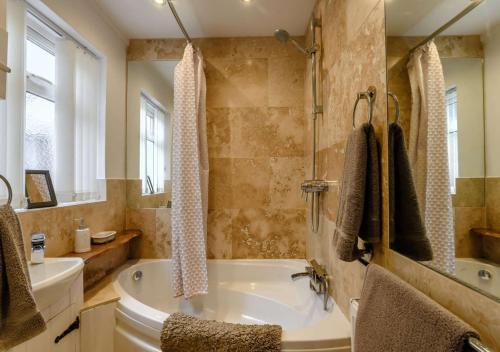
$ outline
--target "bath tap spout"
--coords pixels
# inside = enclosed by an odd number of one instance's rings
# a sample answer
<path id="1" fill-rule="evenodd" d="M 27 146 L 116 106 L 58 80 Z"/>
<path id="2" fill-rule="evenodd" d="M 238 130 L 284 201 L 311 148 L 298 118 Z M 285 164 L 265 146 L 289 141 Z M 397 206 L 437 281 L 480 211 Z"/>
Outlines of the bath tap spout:
<path id="1" fill-rule="evenodd" d="M 295 280 L 302 277 L 309 277 L 311 276 L 311 272 L 301 272 L 299 273 L 295 273 L 291 275 L 292 280 Z"/>

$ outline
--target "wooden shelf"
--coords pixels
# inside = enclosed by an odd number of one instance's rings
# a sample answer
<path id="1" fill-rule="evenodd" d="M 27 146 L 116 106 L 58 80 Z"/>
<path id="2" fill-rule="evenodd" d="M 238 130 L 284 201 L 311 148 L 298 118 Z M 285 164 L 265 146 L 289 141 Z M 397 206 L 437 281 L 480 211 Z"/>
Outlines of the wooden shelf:
<path id="1" fill-rule="evenodd" d="M 65 257 L 79 257 L 83 259 L 86 265 L 87 264 L 94 259 L 104 254 L 122 246 L 128 243 L 133 239 L 138 237 L 142 235 L 142 232 L 139 230 L 127 230 L 122 232 L 117 233 L 116 238 L 112 241 L 105 244 L 91 244 L 91 252 L 82 253 L 78 253 L 72 252 L 65 255 Z"/>
<path id="2" fill-rule="evenodd" d="M 474 228 L 470 230 L 471 234 L 482 237 L 488 237 L 493 238 L 500 239 L 500 231 L 495 230 L 491 229 L 483 228 Z"/>

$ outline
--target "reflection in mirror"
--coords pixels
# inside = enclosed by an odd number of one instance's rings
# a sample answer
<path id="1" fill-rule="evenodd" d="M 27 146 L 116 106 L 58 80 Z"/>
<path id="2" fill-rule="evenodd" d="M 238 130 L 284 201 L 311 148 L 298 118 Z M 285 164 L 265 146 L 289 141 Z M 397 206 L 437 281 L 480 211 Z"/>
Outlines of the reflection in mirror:
<path id="1" fill-rule="evenodd" d="M 393 99 L 389 99 L 390 205 L 390 247 L 400 253 L 420 262 L 500 301 L 500 163 L 497 139 L 500 132 L 500 101 L 496 87 L 500 71 L 500 0 L 425 0 L 416 2 L 403 0 L 386 0 L 386 16 L 388 91 L 395 95 L 399 101 L 400 117 L 397 123 L 393 122 L 396 107 Z"/>
<path id="2" fill-rule="evenodd" d="M 128 61 L 127 88 L 127 200 L 129 208 L 155 208 L 168 206 L 171 198 L 170 168 L 171 142 L 171 126 L 170 122 L 173 106 L 173 89 L 174 71 L 178 61 Z"/>
<path id="3" fill-rule="evenodd" d="M 26 170 L 25 181 L 26 195 L 28 203 L 28 209 L 57 206 L 57 202 L 49 170 Z"/>

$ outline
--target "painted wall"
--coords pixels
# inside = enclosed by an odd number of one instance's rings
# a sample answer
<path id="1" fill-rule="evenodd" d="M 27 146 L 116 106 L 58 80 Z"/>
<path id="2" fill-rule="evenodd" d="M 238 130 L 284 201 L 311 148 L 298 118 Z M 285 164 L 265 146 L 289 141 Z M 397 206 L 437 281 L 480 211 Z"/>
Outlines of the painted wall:
<path id="1" fill-rule="evenodd" d="M 305 254 L 305 231 L 306 215 L 305 204 L 300 197 L 300 183 L 305 179 L 304 164 L 304 138 L 303 131 L 306 118 L 304 114 L 304 81 L 305 57 L 291 45 L 284 45 L 271 38 L 229 38 L 194 40 L 204 54 L 207 83 L 207 123 L 210 164 L 208 238 L 208 257 L 213 258 L 303 258 Z M 131 40 L 128 55 L 129 60 L 154 60 L 181 59 L 185 44 L 185 40 Z M 140 219 L 153 219 L 154 212 L 146 210 L 129 211 L 131 222 L 136 226 L 142 222 L 148 233 L 144 236 L 153 241 L 159 230 L 149 225 L 155 222 Z M 148 256 L 164 257 L 170 252 L 164 245 L 157 252 L 143 251 Z"/>
<path id="2" fill-rule="evenodd" d="M 371 84 L 378 89 L 373 124 L 379 141 L 382 147 L 383 229 L 384 234 L 383 243 L 376 247 L 374 262 L 381 264 L 460 317 L 477 329 L 485 342 L 495 349 L 500 349 L 500 304 L 388 249 L 388 186 L 386 118 L 386 66 L 384 8 L 384 0 L 318 0 L 314 14 L 322 19 L 322 80 L 321 84 L 324 113 L 319 123 L 319 176 L 332 181 L 340 181 L 342 176 L 345 142 L 352 129 L 352 109 L 357 92 L 364 90 Z M 349 298 L 360 296 L 366 268 L 358 262 L 349 263 L 341 262 L 336 258 L 332 240 L 337 212 L 339 189 L 332 186 L 322 201 L 320 230 L 318 234 L 307 233 L 307 257 L 316 259 L 326 266 L 331 278 L 332 295 L 348 317 Z M 306 112 L 310 105 L 310 90 L 306 90 Z M 474 38 L 463 37 L 459 40 L 475 42 Z M 360 110 L 357 117 L 365 116 L 366 110 Z M 310 78 L 306 70 L 306 88 Z"/>
<path id="3" fill-rule="evenodd" d="M 483 42 L 485 55 L 485 101 L 486 123 L 486 140 L 487 144 L 486 153 L 486 171 L 487 177 L 500 177 L 500 160 L 498 154 L 500 148 L 498 144 L 498 137 L 500 134 L 500 102 L 498 98 L 498 79 L 500 76 L 500 23 L 490 32 L 485 34 L 481 38 Z"/>

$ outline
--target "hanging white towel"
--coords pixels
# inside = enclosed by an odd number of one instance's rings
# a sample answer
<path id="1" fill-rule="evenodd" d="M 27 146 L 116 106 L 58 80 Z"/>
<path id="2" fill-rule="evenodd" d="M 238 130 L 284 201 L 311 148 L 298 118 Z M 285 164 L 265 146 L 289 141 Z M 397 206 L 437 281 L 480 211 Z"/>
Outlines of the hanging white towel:
<path id="1" fill-rule="evenodd" d="M 448 162 L 447 135 L 447 126 L 445 102 L 445 84 L 442 66 L 437 48 L 433 41 L 419 48 L 411 55 L 408 68 L 412 94 L 412 105 L 409 148 L 409 156 L 413 174 L 420 208 L 424 214 L 426 231 L 431 243 L 434 254 L 434 259 L 431 264 L 446 272 L 453 273 L 455 269 L 455 257 L 453 212 L 450 191 L 450 184 Z"/>
<path id="2" fill-rule="evenodd" d="M 175 296 L 183 296 L 187 298 L 208 292 L 208 282 L 206 256 L 206 232 L 208 180 L 208 152 L 206 130 L 205 101 L 206 89 L 205 76 L 203 70 L 203 59 L 199 53 L 195 54 L 194 48 L 189 43 L 185 49 L 183 58 L 176 67 L 174 79 L 173 143 L 172 186 L 172 280 Z"/>

